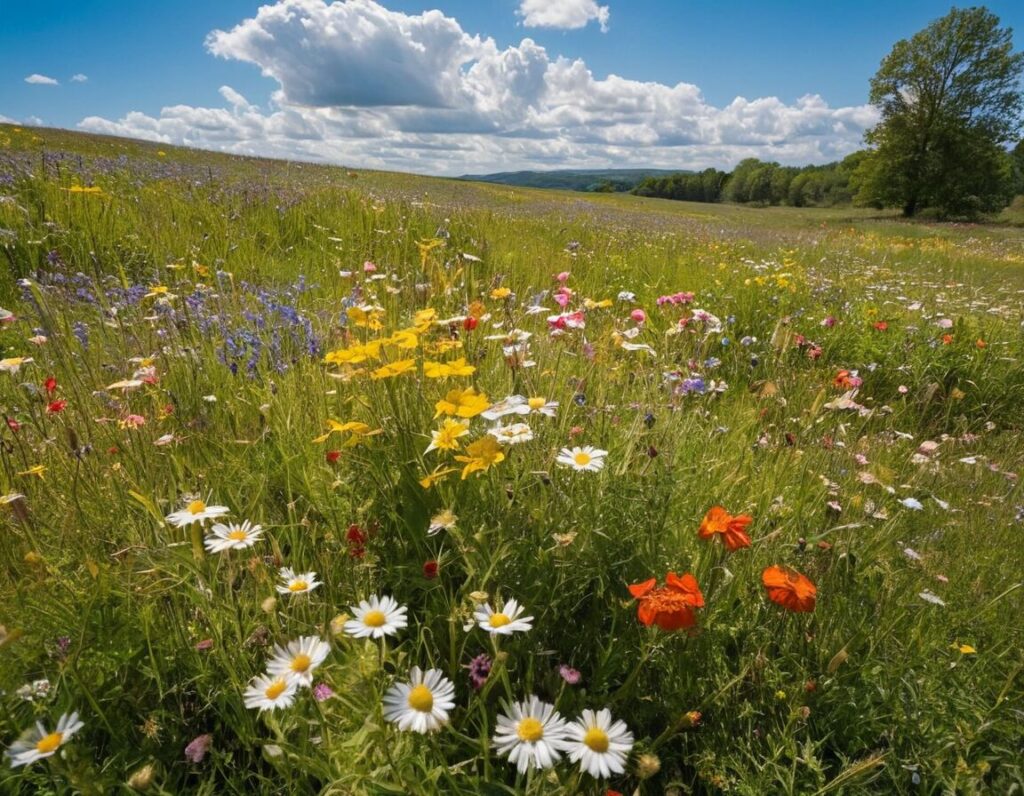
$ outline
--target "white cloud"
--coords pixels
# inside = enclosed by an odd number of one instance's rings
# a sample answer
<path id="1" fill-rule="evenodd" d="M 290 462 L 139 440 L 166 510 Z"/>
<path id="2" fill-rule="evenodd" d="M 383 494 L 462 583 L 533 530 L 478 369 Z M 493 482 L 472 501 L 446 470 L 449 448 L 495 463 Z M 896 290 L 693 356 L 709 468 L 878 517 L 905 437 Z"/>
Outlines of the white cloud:
<path id="1" fill-rule="evenodd" d="M 537 27 L 567 29 L 577 29 L 585 27 L 592 20 L 598 22 L 603 32 L 607 32 L 610 13 L 608 6 L 599 6 L 595 0 L 521 0 L 518 13 L 523 17 L 523 24 L 527 27 Z"/>
<path id="2" fill-rule="evenodd" d="M 0 113 L 0 123 L 7 124 L 18 124 L 17 120 L 6 116 Z"/>
<path id="3" fill-rule="evenodd" d="M 83 83 L 88 81 L 88 76 L 81 73 L 77 73 L 71 77 L 71 81 L 74 82 Z"/>
<path id="4" fill-rule="evenodd" d="M 43 75 L 37 73 L 33 73 L 24 79 L 26 83 L 38 85 L 59 85 L 59 83 L 56 79 Z"/>
<path id="5" fill-rule="evenodd" d="M 746 156 L 800 164 L 838 159 L 861 145 L 863 131 L 877 119 L 871 106 L 833 108 L 813 93 L 788 104 L 777 98 L 737 99 L 722 108 L 707 103 L 697 85 L 637 81 L 614 75 L 597 78 L 582 61 L 553 56 L 529 38 L 503 50 L 491 39 L 465 33 L 457 21 L 435 10 L 414 16 L 388 10 L 371 0 L 326 3 L 322 0 L 279 0 L 228 31 L 213 31 L 206 45 L 215 56 L 253 63 L 278 84 L 267 107 L 259 108 L 229 86 L 219 89 L 227 107 L 208 108 L 179 105 L 163 108 L 157 117 L 134 111 L 116 121 L 90 116 L 79 123 L 83 129 L 234 152 L 347 163 L 351 165 L 444 174 L 524 168 L 644 166 L 675 168 L 729 167 Z"/>

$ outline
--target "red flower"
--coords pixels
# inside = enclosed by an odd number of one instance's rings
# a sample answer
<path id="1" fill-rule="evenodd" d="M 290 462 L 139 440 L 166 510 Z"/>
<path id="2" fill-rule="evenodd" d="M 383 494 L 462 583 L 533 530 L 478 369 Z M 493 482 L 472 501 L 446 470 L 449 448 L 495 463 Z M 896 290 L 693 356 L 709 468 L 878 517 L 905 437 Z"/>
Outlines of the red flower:
<path id="1" fill-rule="evenodd" d="M 476 329 L 478 325 L 478 318 L 471 316 L 467 316 L 463 322 L 463 326 L 464 330 L 468 331 L 472 331 Z"/>
<path id="2" fill-rule="evenodd" d="M 12 418 L 8 418 L 6 421 L 7 425 L 12 431 L 16 432 L 20 430 L 20 423 L 16 419 Z"/>
<path id="3" fill-rule="evenodd" d="M 326 461 L 331 464 L 336 463 L 339 459 L 341 455 L 341 450 L 331 450 L 326 452 L 325 457 Z"/>
<path id="4" fill-rule="evenodd" d="M 44 388 L 47 394 L 52 394 L 56 390 L 57 386 L 57 381 L 54 377 L 50 376 L 45 380 L 44 384 Z"/>
<path id="5" fill-rule="evenodd" d="M 350 550 L 350 555 L 354 558 L 361 558 L 365 553 L 365 544 L 368 539 L 368 535 L 359 528 L 358 524 L 351 524 L 346 533 L 346 539 L 349 544 Z"/>
<path id="6" fill-rule="evenodd" d="M 433 579 L 437 577 L 439 568 L 438 562 L 435 560 L 427 560 L 423 566 L 423 576 L 427 579 Z"/>
<path id="7" fill-rule="evenodd" d="M 639 602 L 637 616 L 646 627 L 655 624 L 663 630 L 674 630 L 691 627 L 696 623 L 695 608 L 704 607 L 704 600 L 695 577 L 690 572 L 680 578 L 673 571 L 666 574 L 666 586 L 656 588 L 656 579 L 652 578 L 642 583 L 629 585 L 629 591 Z"/>
<path id="8" fill-rule="evenodd" d="M 885 321 L 878 321 L 873 324 L 873 328 L 879 331 L 886 331 L 888 328 L 888 323 Z"/>
<path id="9" fill-rule="evenodd" d="M 48 414 L 57 414 L 64 410 L 67 404 L 67 400 L 60 399 L 49 403 L 46 410 Z"/>
<path id="10" fill-rule="evenodd" d="M 793 612 L 810 612 L 814 610 L 816 599 L 816 588 L 813 582 L 805 576 L 790 567 L 777 565 L 766 567 L 762 574 L 762 581 L 767 590 L 769 599 Z"/>
<path id="11" fill-rule="evenodd" d="M 752 523 L 753 519 L 750 515 L 741 515 L 733 516 L 721 506 L 714 506 L 707 513 L 703 519 L 698 532 L 701 539 L 712 539 L 716 534 L 720 534 L 727 549 L 731 552 L 750 546 L 751 542 L 750 538 L 746 532 L 746 528 Z"/>

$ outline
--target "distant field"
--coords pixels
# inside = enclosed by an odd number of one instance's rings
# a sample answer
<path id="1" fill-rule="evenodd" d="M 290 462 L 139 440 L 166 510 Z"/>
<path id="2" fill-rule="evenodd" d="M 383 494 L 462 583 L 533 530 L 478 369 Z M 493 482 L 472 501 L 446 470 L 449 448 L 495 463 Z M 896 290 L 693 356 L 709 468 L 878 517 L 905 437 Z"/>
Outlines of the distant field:
<path id="1" fill-rule="evenodd" d="M 894 794 L 1013 793 L 1024 790 L 1024 502 L 1017 477 L 1024 464 L 1024 230 L 1001 226 L 912 224 L 878 211 L 740 207 L 534 189 L 215 154 L 143 142 L 0 124 L 0 441 L 0 733 L 2 793 L 581 794 Z M 553 767 L 519 769 L 509 756 L 542 755 L 549 741 Z M 528 701 L 532 695 L 558 712 L 565 726 Z M 75 711 L 83 725 L 77 732 L 57 720 Z"/>

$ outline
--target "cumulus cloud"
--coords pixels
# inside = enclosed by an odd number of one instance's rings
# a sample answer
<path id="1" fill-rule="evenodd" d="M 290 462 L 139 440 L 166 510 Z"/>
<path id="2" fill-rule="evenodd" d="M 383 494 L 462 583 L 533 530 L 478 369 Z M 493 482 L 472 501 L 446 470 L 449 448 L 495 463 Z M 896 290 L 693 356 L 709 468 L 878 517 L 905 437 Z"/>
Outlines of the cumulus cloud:
<path id="1" fill-rule="evenodd" d="M 88 81 L 88 76 L 81 73 L 77 73 L 71 77 L 71 81 L 74 82 L 83 83 Z"/>
<path id="2" fill-rule="evenodd" d="M 602 31 L 607 32 L 610 13 L 608 6 L 599 6 L 595 0 L 521 0 L 518 13 L 523 17 L 523 24 L 527 27 L 537 27 L 567 29 L 577 29 L 585 27 L 592 20 L 598 22 Z"/>
<path id="3" fill-rule="evenodd" d="M 247 154 L 289 157 L 442 174 L 522 168 L 648 166 L 674 168 L 728 167 L 746 156 L 791 163 L 822 162 L 839 158 L 860 146 L 863 133 L 877 118 L 871 106 L 833 108 L 813 93 L 788 104 L 774 97 L 748 99 L 740 97 L 722 108 L 709 104 L 695 85 L 635 81 L 615 75 L 596 77 L 583 61 L 554 56 L 528 37 L 516 45 L 500 49 L 493 39 L 466 33 L 456 20 L 435 10 L 416 15 L 390 11 L 372 0 L 327 3 L 322 0 L 280 0 L 229 30 L 210 33 L 205 44 L 213 55 L 255 65 L 278 85 L 266 108 L 257 107 L 228 85 L 220 88 L 226 107 L 169 106 L 155 116 L 133 111 L 116 121 L 93 116 L 80 121 L 82 129 Z"/>
<path id="4" fill-rule="evenodd" d="M 56 79 L 43 75 L 37 73 L 33 73 L 24 79 L 26 83 L 37 85 L 59 85 L 59 83 Z"/>

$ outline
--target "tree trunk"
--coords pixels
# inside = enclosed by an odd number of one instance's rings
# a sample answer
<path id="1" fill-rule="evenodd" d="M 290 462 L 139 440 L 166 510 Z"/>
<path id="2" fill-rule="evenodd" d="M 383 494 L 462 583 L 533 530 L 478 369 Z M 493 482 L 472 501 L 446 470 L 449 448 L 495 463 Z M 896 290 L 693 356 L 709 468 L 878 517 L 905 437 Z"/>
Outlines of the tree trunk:
<path id="1" fill-rule="evenodd" d="M 912 217 L 916 214 L 918 201 L 916 196 L 909 197 L 903 206 L 903 216 L 908 218 Z"/>

